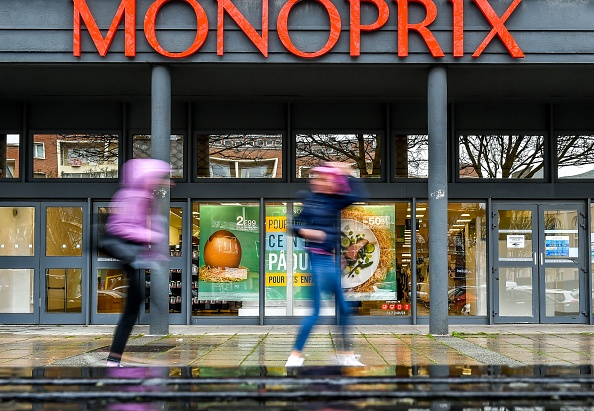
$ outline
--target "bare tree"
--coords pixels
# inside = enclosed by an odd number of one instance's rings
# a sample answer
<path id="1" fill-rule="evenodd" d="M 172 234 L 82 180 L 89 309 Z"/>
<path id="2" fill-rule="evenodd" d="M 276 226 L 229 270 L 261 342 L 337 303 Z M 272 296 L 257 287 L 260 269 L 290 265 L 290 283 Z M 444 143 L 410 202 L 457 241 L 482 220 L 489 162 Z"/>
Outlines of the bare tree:
<path id="1" fill-rule="evenodd" d="M 313 167 L 324 161 L 335 161 L 353 163 L 359 171 L 361 177 L 376 177 L 380 176 L 381 157 L 381 137 L 377 134 L 299 134 L 297 137 L 297 158 L 298 166 L 309 168 Z"/>
<path id="2" fill-rule="evenodd" d="M 532 178 L 544 168 L 544 140 L 543 136 L 519 135 L 464 135 L 459 138 L 460 156 L 460 168 L 469 168 L 462 175 L 475 176 L 479 178 Z"/>

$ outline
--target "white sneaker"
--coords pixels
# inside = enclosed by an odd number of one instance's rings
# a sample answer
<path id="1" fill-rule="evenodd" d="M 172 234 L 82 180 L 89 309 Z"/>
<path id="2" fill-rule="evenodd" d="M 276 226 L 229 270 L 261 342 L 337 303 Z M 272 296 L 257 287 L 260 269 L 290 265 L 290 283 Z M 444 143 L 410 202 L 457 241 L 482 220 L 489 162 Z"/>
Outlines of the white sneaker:
<path id="1" fill-rule="evenodd" d="M 303 365 L 304 359 L 305 358 L 294 355 L 290 355 L 285 365 L 285 367 L 299 367 Z"/>
<path id="2" fill-rule="evenodd" d="M 360 355 L 350 354 L 337 354 L 336 356 L 338 365 L 345 366 L 365 366 L 365 364 L 364 364 L 359 361 Z"/>

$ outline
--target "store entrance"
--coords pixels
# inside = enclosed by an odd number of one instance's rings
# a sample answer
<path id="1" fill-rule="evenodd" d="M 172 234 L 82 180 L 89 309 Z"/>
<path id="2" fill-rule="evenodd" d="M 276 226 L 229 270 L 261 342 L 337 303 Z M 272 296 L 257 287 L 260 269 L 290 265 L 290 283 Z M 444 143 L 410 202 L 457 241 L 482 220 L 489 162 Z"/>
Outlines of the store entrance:
<path id="1" fill-rule="evenodd" d="M 494 203 L 492 217 L 493 259 L 494 323 L 586 323 L 586 299 L 589 294 L 586 290 L 586 220 L 583 204 L 536 204 Z"/>

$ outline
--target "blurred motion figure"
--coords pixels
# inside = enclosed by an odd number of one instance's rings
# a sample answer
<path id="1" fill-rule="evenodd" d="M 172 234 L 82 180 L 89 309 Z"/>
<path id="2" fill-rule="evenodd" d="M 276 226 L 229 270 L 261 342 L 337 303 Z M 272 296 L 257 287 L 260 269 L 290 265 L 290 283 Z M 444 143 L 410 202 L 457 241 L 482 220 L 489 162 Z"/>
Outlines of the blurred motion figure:
<path id="1" fill-rule="evenodd" d="M 107 361 L 107 366 L 117 367 L 121 365 L 120 361 L 127 342 L 143 302 L 141 288 L 135 271 L 138 269 L 151 268 L 155 260 L 166 256 L 156 256 L 153 248 L 153 252 L 149 253 L 149 244 L 156 244 L 166 240 L 165 228 L 160 216 L 154 213 L 153 192 L 161 186 L 168 186 L 170 182 L 170 165 L 164 161 L 153 159 L 132 159 L 125 163 L 122 169 L 121 186 L 112 199 L 110 206 L 110 213 L 107 219 L 104 236 L 100 244 L 107 255 L 120 260 L 129 282 L 128 293 L 124 310 L 115 331 L 110 352 Z"/>
<path id="2" fill-rule="evenodd" d="M 353 352 L 352 344 L 348 335 L 349 311 L 342 289 L 342 274 L 337 259 L 340 259 L 340 211 L 355 202 L 363 200 L 366 193 L 362 183 L 357 179 L 351 176 L 352 168 L 344 163 L 331 162 L 312 169 L 309 190 L 302 199 L 303 209 L 294 219 L 292 230 L 294 234 L 306 240 L 311 263 L 313 313 L 302 322 L 292 351 L 286 363 L 287 367 L 301 366 L 304 360 L 302 354 L 303 349 L 313 327 L 318 321 L 320 313 L 321 295 L 326 292 L 334 294 L 338 311 L 341 334 L 337 346 L 337 360 L 339 365 L 362 366 Z"/>

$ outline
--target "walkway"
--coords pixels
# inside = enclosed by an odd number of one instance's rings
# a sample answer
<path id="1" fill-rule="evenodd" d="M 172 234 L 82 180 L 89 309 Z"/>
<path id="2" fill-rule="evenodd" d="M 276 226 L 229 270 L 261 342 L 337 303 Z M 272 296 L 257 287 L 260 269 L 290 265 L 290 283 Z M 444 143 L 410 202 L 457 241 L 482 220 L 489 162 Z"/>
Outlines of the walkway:
<path id="1" fill-rule="evenodd" d="M 356 352 L 361 355 L 361 361 L 370 366 L 427 366 L 435 364 L 457 366 L 496 365 L 520 366 L 525 365 L 577 365 L 594 364 L 594 327 L 586 325 L 523 325 L 473 326 L 451 325 L 447 336 L 428 335 L 428 326 L 354 326 L 353 330 Z M 136 326 L 123 359 L 123 365 L 153 366 L 229 367 L 250 366 L 283 367 L 294 340 L 297 326 L 171 326 L 168 336 L 149 335 L 149 326 Z M 0 367 L 104 366 L 114 326 L 16 326 L 0 325 Z M 332 365 L 334 327 L 317 326 L 305 349 L 305 366 Z"/>

